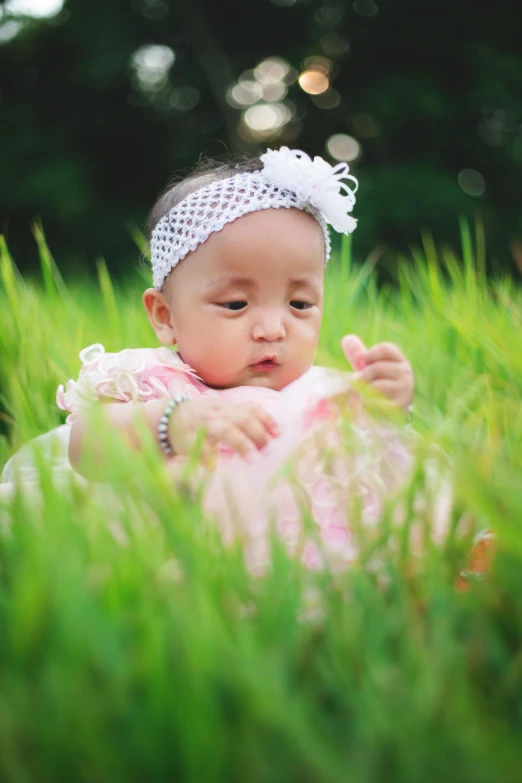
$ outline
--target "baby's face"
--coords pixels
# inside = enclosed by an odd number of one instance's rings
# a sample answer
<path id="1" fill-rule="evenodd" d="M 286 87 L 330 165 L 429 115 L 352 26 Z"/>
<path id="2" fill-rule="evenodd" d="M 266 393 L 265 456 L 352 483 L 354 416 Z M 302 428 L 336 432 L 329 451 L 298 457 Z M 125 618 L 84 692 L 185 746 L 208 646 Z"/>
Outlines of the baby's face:
<path id="1" fill-rule="evenodd" d="M 172 332 L 170 343 L 176 341 L 181 358 L 211 387 L 226 388 L 248 385 L 262 386 L 279 390 L 298 378 L 312 366 L 318 344 L 323 308 L 324 268 L 324 243 L 321 228 L 311 216 L 297 209 L 281 209 L 263 210 L 243 216 L 212 235 L 171 272 L 166 287 L 165 296 L 170 312 Z"/>

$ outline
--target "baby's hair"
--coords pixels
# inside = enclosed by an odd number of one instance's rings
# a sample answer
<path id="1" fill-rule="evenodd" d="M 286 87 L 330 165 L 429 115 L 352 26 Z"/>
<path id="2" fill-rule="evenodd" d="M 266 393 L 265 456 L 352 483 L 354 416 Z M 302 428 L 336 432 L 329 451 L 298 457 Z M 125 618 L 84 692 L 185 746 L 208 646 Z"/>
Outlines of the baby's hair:
<path id="1" fill-rule="evenodd" d="M 158 198 L 150 212 L 147 223 L 147 233 L 149 241 L 154 229 L 163 216 L 176 206 L 188 196 L 212 183 L 231 177 L 238 173 L 253 172 L 262 169 L 263 165 L 259 157 L 249 158 L 237 156 L 229 156 L 226 160 L 219 159 L 201 158 L 197 166 L 185 176 L 171 180 L 167 187 Z"/>
<path id="2" fill-rule="evenodd" d="M 185 176 L 174 178 L 156 201 L 149 214 L 146 228 L 149 241 L 156 226 L 163 216 L 191 194 L 205 187 L 210 184 L 233 176 L 238 173 L 245 172 L 253 172 L 263 168 L 263 164 L 259 157 L 249 158 L 239 155 L 229 156 L 225 159 L 200 158 L 198 165 Z M 165 284 L 168 284 L 169 277 L 167 276 L 162 287 L 165 293 Z"/>

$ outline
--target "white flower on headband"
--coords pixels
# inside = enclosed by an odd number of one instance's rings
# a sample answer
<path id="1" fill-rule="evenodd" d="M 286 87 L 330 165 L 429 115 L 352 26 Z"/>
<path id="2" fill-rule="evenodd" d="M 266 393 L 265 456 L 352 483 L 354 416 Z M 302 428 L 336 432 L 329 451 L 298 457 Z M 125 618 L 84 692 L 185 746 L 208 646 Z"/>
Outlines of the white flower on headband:
<path id="1" fill-rule="evenodd" d="M 264 165 L 261 173 L 266 180 L 296 194 L 301 200 L 306 201 L 319 210 L 325 219 L 336 231 L 348 234 L 356 228 L 357 221 L 346 213 L 352 211 L 355 201 L 355 194 L 358 184 L 357 179 L 348 173 L 350 167 L 344 162 L 333 167 L 320 157 L 316 156 L 313 160 L 305 153 L 299 150 L 291 150 L 287 147 L 281 147 L 278 151 L 269 149 L 260 158 Z M 353 191 L 342 180 L 347 179 L 356 183 Z"/>

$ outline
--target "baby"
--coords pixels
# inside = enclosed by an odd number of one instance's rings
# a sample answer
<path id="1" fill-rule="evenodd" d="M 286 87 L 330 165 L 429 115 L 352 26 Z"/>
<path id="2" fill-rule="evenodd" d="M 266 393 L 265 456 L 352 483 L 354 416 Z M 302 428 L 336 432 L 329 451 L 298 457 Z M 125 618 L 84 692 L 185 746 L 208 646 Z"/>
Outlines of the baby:
<path id="1" fill-rule="evenodd" d="M 281 148 L 241 165 L 221 165 L 197 171 L 164 193 L 152 210 L 150 224 L 154 288 L 147 289 L 142 298 L 151 324 L 162 346 L 177 346 L 177 356 L 185 365 L 191 389 L 174 403 L 159 439 L 167 456 L 189 454 L 199 432 L 204 431 L 209 446 L 226 447 L 244 457 L 266 446 L 269 441 L 279 436 L 280 427 L 259 389 L 282 391 L 307 374 L 315 359 L 323 312 L 324 270 L 331 249 L 326 222 L 347 234 L 355 228 L 356 221 L 348 215 L 356 198 L 343 180 L 355 182 L 345 163 L 333 168 L 318 157 L 312 162 L 304 153 Z M 413 376 L 410 365 L 395 345 L 386 342 L 366 350 L 358 337 L 346 336 L 341 343 L 358 376 L 405 410 L 412 402 Z M 135 403 L 107 406 L 106 414 L 113 425 L 134 437 Z M 80 416 L 72 425 L 69 454 L 73 465 L 79 472 L 85 421 Z M 170 394 L 142 408 L 151 429 L 156 434 Z M 242 389 L 241 400 L 235 394 L 206 394 L 207 390 Z M 71 409 L 63 398 L 58 404 Z"/>
<path id="2" fill-rule="evenodd" d="M 360 506 L 363 522 L 371 524 L 380 516 L 384 494 L 395 487 L 409 471 L 410 457 L 397 428 L 372 421 L 355 401 L 354 378 L 371 386 L 406 412 L 412 402 L 413 376 L 410 365 L 395 344 L 382 343 L 367 349 L 355 335 L 343 337 L 342 347 L 356 374 L 313 366 L 323 315 L 325 267 L 331 253 L 328 226 L 348 234 L 357 226 L 351 215 L 357 183 L 343 163 L 334 168 L 321 159 L 284 147 L 242 164 L 208 165 L 169 189 L 156 203 L 150 217 L 153 286 L 144 292 L 143 301 L 150 323 L 162 347 L 129 349 L 110 355 L 98 344 L 82 350 L 80 378 L 58 388 L 57 404 L 71 415 L 57 432 L 64 448 L 68 467 L 88 481 L 105 481 L 108 469 L 98 444 L 91 437 L 88 408 L 101 399 L 108 424 L 122 433 L 133 448 L 141 448 L 137 418 L 143 419 L 164 455 L 167 468 L 174 477 L 203 432 L 205 444 L 202 463 L 206 478 L 204 509 L 220 523 L 225 540 L 244 534 L 248 562 L 258 569 L 267 561 L 268 532 L 273 522 L 290 552 L 299 554 L 308 566 L 317 567 L 322 560 L 322 548 L 347 564 L 357 555 L 348 507 L 354 499 Z M 355 413 L 350 449 L 342 441 L 338 401 L 349 400 Z M 303 532 L 302 519 L 314 520 L 321 542 Z M 292 463 L 292 477 L 281 479 L 282 469 Z"/>

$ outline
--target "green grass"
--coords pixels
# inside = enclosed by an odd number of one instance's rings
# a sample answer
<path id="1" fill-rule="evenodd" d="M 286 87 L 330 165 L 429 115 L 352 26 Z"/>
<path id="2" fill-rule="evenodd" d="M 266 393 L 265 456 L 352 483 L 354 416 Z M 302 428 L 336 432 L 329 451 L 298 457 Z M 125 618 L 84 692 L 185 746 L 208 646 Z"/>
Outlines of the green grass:
<path id="1" fill-rule="evenodd" d="M 272 568 L 264 579 L 253 580 L 245 570 L 239 547 L 224 549 L 210 523 L 201 518 L 198 501 L 172 489 L 154 453 L 126 455 L 115 441 L 112 480 L 123 506 L 114 512 L 82 488 L 55 489 L 45 464 L 41 465 L 42 505 L 34 508 L 18 494 L 0 531 L 0 780 L 7 782 L 68 781 L 194 781 L 412 783 L 519 781 L 522 756 L 522 295 L 520 284 L 509 279 L 485 280 L 483 239 L 463 224 L 461 257 L 437 248 L 429 237 L 400 264 L 396 286 L 379 287 L 371 261 L 353 266 L 348 243 L 329 267 L 325 318 L 318 363 L 345 367 L 338 340 L 353 331 L 370 344 L 382 340 L 397 341 L 413 364 L 417 381 L 414 424 L 426 441 L 440 444 L 452 460 L 457 512 L 470 514 L 477 529 L 492 527 L 498 535 L 496 558 L 486 580 L 471 582 L 468 593 L 455 590 L 455 577 L 465 561 L 470 539 L 451 536 L 441 548 L 429 545 L 413 571 L 407 547 L 389 547 L 392 532 L 384 524 L 376 545 L 362 552 L 359 564 L 344 574 L 307 573 L 274 545 Z M 78 376 L 80 349 L 98 341 L 109 351 L 156 344 L 139 299 L 147 278 L 137 265 L 126 286 L 114 290 L 104 263 L 98 264 L 98 282 L 64 282 L 37 228 L 42 280 L 22 280 L 2 243 L 0 255 L 0 402 L 4 432 L 0 448 L 1 464 L 19 445 L 64 421 L 54 402 L 57 384 Z M 366 566 L 378 550 L 385 561 L 379 575 Z M 321 611 L 306 614 L 307 602 Z"/>

